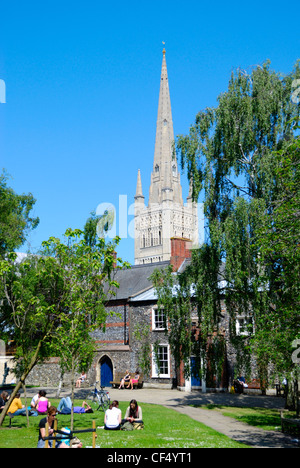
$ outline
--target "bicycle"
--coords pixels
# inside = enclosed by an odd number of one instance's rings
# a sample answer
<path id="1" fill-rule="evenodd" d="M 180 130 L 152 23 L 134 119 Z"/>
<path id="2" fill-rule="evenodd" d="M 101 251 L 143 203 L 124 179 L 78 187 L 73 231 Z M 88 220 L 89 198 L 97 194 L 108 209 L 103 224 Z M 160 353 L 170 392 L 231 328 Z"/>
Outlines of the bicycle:
<path id="1" fill-rule="evenodd" d="M 106 411 L 110 404 L 110 400 L 109 393 L 108 391 L 104 390 L 104 387 L 99 387 L 102 389 L 98 390 L 97 385 L 99 382 L 98 380 L 94 385 L 96 386 L 88 398 L 91 403 L 90 407 L 91 405 L 97 412 L 101 407 L 104 412 Z"/>

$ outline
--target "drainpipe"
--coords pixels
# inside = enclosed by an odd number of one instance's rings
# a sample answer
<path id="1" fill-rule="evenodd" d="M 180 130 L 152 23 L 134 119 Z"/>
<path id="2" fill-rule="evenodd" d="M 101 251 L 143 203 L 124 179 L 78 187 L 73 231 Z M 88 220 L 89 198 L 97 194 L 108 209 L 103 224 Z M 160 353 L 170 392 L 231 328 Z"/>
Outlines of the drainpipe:
<path id="1" fill-rule="evenodd" d="M 127 313 L 126 304 L 124 304 L 124 344 L 125 346 L 127 341 L 126 337 L 127 339 L 126 334 L 126 327 L 127 317 Z"/>

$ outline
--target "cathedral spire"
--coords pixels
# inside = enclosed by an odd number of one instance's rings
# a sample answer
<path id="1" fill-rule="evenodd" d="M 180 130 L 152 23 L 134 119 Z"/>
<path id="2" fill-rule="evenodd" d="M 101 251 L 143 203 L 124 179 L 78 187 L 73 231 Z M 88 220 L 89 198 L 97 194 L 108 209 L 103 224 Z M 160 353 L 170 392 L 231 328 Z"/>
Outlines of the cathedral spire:
<path id="1" fill-rule="evenodd" d="M 149 202 L 147 207 L 143 196 L 140 169 L 138 173 L 134 209 L 135 264 L 139 265 L 157 262 L 170 261 L 171 255 L 171 238 L 182 238 L 189 239 L 194 245 L 198 245 L 198 220 L 197 211 L 192 201 L 191 194 L 187 204 L 183 205 L 182 191 L 176 157 L 174 153 L 174 134 L 166 59 L 166 52 L 164 48 L 163 52 L 158 109 L 156 127 L 156 135 L 153 168 L 149 192 Z"/>
<path id="2" fill-rule="evenodd" d="M 174 135 L 172 114 L 166 58 L 166 52 L 163 48 L 163 56 L 161 72 L 160 88 L 156 129 L 156 135 L 153 170 L 149 198 L 149 204 L 160 203 L 164 201 L 173 201 L 177 203 L 183 204 L 182 197 L 182 192 L 176 158 L 174 154 Z"/>

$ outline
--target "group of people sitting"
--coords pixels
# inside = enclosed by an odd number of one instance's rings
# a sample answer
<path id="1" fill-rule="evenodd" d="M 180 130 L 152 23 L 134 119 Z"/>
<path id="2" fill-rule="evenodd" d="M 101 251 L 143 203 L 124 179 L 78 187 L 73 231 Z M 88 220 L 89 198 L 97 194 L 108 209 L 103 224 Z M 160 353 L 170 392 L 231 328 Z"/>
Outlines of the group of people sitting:
<path id="1" fill-rule="evenodd" d="M 31 416 L 33 415 L 36 416 L 47 413 L 48 408 L 51 406 L 50 401 L 46 397 L 46 393 L 44 390 L 40 390 L 32 399 L 30 407 L 28 411 Z M 17 393 L 15 397 L 12 399 L 11 403 L 7 412 L 12 414 L 15 416 L 22 415 L 26 415 L 26 410 L 25 405 L 23 405 L 20 397 L 20 393 Z M 4 407 L 6 403 L 10 398 L 10 395 L 5 391 L 3 391 L 0 396 L 0 413 Z"/>
<path id="2" fill-rule="evenodd" d="M 140 376 L 138 371 L 136 371 L 134 378 L 131 378 L 129 371 L 130 370 L 126 370 L 126 372 L 124 376 L 121 380 L 120 384 L 119 389 L 121 389 L 125 388 L 125 384 L 127 389 L 128 388 L 130 387 L 132 389 L 134 388 L 134 384 L 137 384 L 139 380 Z"/>
<path id="3" fill-rule="evenodd" d="M 119 402 L 115 399 L 105 413 L 104 424 L 105 424 L 103 428 L 106 430 L 114 430 L 127 429 L 143 428 L 142 409 L 138 404 L 136 400 L 132 399 L 126 411 L 124 419 L 122 419 L 122 414 L 119 408 Z"/>
<path id="4" fill-rule="evenodd" d="M 39 429 L 38 448 L 45 448 L 46 425 L 48 422 L 49 430 L 49 437 L 54 433 L 54 422 L 56 414 L 70 414 L 72 409 L 72 402 L 70 397 L 62 398 L 59 403 L 57 408 L 51 405 L 50 401 L 46 397 L 46 391 L 40 390 L 32 399 L 30 409 L 28 407 L 28 412 L 30 416 L 46 415 L 39 421 Z M 132 399 L 126 410 L 124 419 L 122 419 L 122 414 L 119 408 L 119 402 L 115 399 L 109 406 L 105 413 L 103 430 L 119 430 L 124 429 L 126 430 L 139 429 L 144 427 L 142 416 L 142 408 L 138 404 L 136 400 Z M 16 415 L 26 415 L 26 408 L 22 403 L 19 392 L 12 401 L 7 412 Z M 93 413 L 93 410 L 84 400 L 81 406 L 73 406 L 73 412 L 78 414 Z M 9 394 L 5 391 L 0 394 L 0 413 L 9 399 Z M 56 448 L 69 448 L 71 444 L 66 441 L 56 441 Z M 49 441 L 49 447 L 51 447 L 51 441 Z M 78 448 L 81 446 L 78 443 Z"/>

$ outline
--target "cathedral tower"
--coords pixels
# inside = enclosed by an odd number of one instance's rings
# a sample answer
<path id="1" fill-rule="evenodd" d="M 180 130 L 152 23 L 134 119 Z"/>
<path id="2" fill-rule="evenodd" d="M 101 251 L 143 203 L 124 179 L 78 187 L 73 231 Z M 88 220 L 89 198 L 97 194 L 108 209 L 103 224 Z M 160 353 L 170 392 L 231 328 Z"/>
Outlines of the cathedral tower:
<path id="1" fill-rule="evenodd" d="M 198 245 L 198 227 L 197 204 L 193 202 L 189 195 L 186 206 L 183 204 L 181 183 L 174 148 L 174 135 L 169 85 L 165 53 L 165 48 L 163 53 L 158 110 L 153 168 L 149 193 L 148 208 L 145 204 L 145 199 L 143 195 L 140 170 L 138 172 L 135 200 L 135 264 L 143 264 L 169 260 L 171 256 L 171 238 L 176 237 L 189 239 L 193 245 Z"/>

